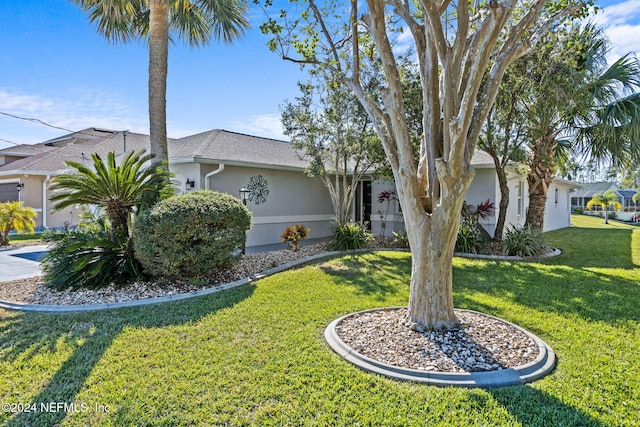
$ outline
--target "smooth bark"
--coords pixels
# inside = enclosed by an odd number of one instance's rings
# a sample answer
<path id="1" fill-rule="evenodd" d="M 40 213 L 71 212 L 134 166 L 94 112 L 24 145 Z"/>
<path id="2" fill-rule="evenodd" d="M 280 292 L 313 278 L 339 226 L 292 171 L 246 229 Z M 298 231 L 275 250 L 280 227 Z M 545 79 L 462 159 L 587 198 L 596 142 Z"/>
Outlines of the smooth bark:
<path id="1" fill-rule="evenodd" d="M 162 162 L 168 162 L 167 134 L 166 125 L 166 94 L 168 63 L 169 19 L 169 8 L 166 0 L 149 0 L 150 21 L 149 26 L 149 78 L 148 87 L 150 131 L 150 153 L 156 155 L 155 159 Z"/>

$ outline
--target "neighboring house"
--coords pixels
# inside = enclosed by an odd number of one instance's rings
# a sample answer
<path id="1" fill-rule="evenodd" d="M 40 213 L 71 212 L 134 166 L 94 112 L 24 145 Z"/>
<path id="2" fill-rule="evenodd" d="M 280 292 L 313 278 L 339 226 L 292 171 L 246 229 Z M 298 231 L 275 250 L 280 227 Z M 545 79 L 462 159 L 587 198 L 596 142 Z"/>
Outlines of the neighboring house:
<path id="1" fill-rule="evenodd" d="M 221 130 L 213 130 L 195 135 L 168 141 L 169 167 L 175 175 L 179 193 L 200 189 L 210 189 L 227 193 L 242 198 L 240 190 L 246 190 L 247 206 L 253 213 L 253 226 L 247 236 L 247 247 L 278 243 L 283 229 L 290 224 L 303 223 L 311 229 L 309 239 L 330 236 L 333 210 L 328 192 L 319 178 L 308 177 L 304 172 L 309 163 L 300 159 L 290 143 Z M 148 149 L 149 137 L 141 134 L 91 128 L 35 145 L 21 145 L 0 150 L 0 200 L 21 200 L 38 211 L 37 228 L 48 228 L 78 225 L 78 208 L 54 212 L 48 199 L 50 195 L 49 184 L 54 176 L 70 171 L 64 161 L 70 160 L 91 165 L 91 154 L 97 153 L 105 159 L 108 152 L 114 151 L 118 157 L 128 150 Z M 353 220 L 369 223 L 374 234 L 380 234 L 384 222 L 386 235 L 405 229 L 398 200 L 378 203 L 379 192 L 395 189 L 392 182 L 378 180 L 365 176 L 358 184 L 353 210 Z M 472 163 L 477 172 L 467 197 L 468 204 L 478 204 L 488 199 L 498 205 L 500 193 L 492 160 L 485 152 L 475 154 Z M 545 231 L 569 226 L 569 189 L 579 187 L 567 181 L 555 179 L 550 190 L 545 221 Z M 510 171 L 511 201 L 506 224 L 523 224 L 528 206 L 526 179 L 514 171 Z M 485 221 L 483 225 L 491 232 L 495 226 L 495 216 Z"/>
<path id="2" fill-rule="evenodd" d="M 571 193 L 571 202 L 572 210 L 579 208 L 587 209 L 585 208 L 595 193 L 603 193 L 609 190 L 613 190 L 618 197 L 619 202 L 625 210 L 634 210 L 637 206 L 632 199 L 636 191 L 631 189 L 621 189 L 616 183 L 604 182 L 597 182 L 595 183 L 583 183 L 579 185 L 583 188 Z"/>
<path id="3" fill-rule="evenodd" d="M 201 188 L 225 192 L 240 198 L 239 189 L 249 188 L 247 204 L 253 215 L 253 228 L 248 234 L 247 246 L 254 246 L 279 242 L 281 233 L 286 226 L 301 222 L 311 228 L 309 238 L 326 237 L 330 232 L 330 223 L 333 211 L 328 193 L 320 180 L 307 177 L 304 173 L 307 163 L 300 160 L 289 143 L 219 130 L 215 130 L 179 139 L 168 139 L 169 168 L 175 175 L 179 194 Z M 147 149 L 149 144 L 149 135 L 102 130 L 92 128 L 40 144 L 19 146 L 0 150 L 0 190 L 10 192 L 15 200 L 22 200 L 38 212 L 37 227 L 46 228 L 78 225 L 78 209 L 67 209 L 55 213 L 48 199 L 51 194 L 48 188 L 52 178 L 69 170 L 64 161 L 70 160 L 91 165 L 91 154 L 96 153 L 105 158 L 108 152 L 114 151 L 118 159 L 125 151 Z M 18 184 L 23 185 L 19 193 L 15 190 Z"/>

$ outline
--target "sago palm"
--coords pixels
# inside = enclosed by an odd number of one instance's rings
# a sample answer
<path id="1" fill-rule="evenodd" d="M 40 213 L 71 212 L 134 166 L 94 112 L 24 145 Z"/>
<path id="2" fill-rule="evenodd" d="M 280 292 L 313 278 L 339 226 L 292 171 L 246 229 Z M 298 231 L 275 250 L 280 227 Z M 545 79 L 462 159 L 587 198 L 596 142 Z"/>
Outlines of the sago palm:
<path id="1" fill-rule="evenodd" d="M 10 202 L 0 203 L 0 246 L 5 246 L 10 244 L 9 239 L 9 233 L 13 230 L 19 232 L 26 231 L 33 232 L 36 226 L 34 219 L 37 215 L 37 214 L 33 208 L 24 206 L 23 202 L 19 201 Z"/>
<path id="2" fill-rule="evenodd" d="M 170 193 L 171 189 L 169 181 L 171 174 L 157 163 L 145 165 L 154 158 L 153 154 L 144 155 L 144 151 L 135 152 L 131 151 L 124 155 L 119 165 L 116 160 L 116 155 L 112 152 L 108 153 L 106 162 L 97 154 L 92 154 L 93 164 L 93 169 L 83 164 L 71 161 L 65 163 L 76 171 L 60 175 L 53 179 L 51 187 L 55 194 L 49 199 L 56 203 L 53 209 L 58 210 L 75 205 L 95 205 L 103 208 L 111 223 L 112 230 L 128 237 L 132 213 L 149 205 L 161 197 Z"/>
<path id="3" fill-rule="evenodd" d="M 612 207 L 616 209 L 621 209 L 622 207 L 618 200 L 618 196 L 616 194 L 613 190 L 609 190 L 603 193 L 597 193 L 593 195 L 591 199 L 587 204 L 587 208 L 590 209 L 594 206 L 597 205 L 602 207 L 604 211 L 605 224 L 608 224 L 608 208 Z"/>
<path id="4" fill-rule="evenodd" d="M 166 90 L 168 55 L 168 45 L 171 32 L 191 46 L 202 46 L 214 39 L 229 43 L 241 36 L 248 26 L 246 1 L 240 0 L 71 0 L 88 13 L 90 21 L 97 24 L 98 31 L 108 39 L 117 42 L 145 39 L 149 44 L 149 87 L 150 152 L 156 155 L 159 161 L 168 161 L 166 121 Z"/>

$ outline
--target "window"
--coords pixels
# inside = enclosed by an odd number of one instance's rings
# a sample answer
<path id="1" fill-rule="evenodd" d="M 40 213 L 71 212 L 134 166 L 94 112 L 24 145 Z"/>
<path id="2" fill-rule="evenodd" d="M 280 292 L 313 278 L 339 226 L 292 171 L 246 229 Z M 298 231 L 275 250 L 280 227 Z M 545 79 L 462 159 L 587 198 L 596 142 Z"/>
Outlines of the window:
<path id="1" fill-rule="evenodd" d="M 10 183 L 8 184 L 0 184 L 0 203 L 4 202 L 13 201 L 18 201 L 17 183 Z"/>
<path id="2" fill-rule="evenodd" d="M 520 180 L 517 185 L 517 214 L 519 217 L 523 216 L 524 212 L 524 181 Z"/>

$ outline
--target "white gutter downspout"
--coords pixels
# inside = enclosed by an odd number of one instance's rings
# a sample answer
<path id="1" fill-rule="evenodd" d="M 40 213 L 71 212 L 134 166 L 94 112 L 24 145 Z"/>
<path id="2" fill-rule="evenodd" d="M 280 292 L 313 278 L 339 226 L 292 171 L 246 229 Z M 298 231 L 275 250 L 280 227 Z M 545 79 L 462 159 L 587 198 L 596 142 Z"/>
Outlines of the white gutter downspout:
<path id="1" fill-rule="evenodd" d="M 215 175 L 223 171 L 225 167 L 224 163 L 220 163 L 217 169 L 205 175 L 204 179 L 205 181 L 205 189 L 209 190 L 210 189 L 209 180 L 210 177 Z"/>
<path id="2" fill-rule="evenodd" d="M 47 228 L 47 186 L 50 180 L 50 175 L 47 175 L 42 185 L 42 227 L 46 229 Z"/>

